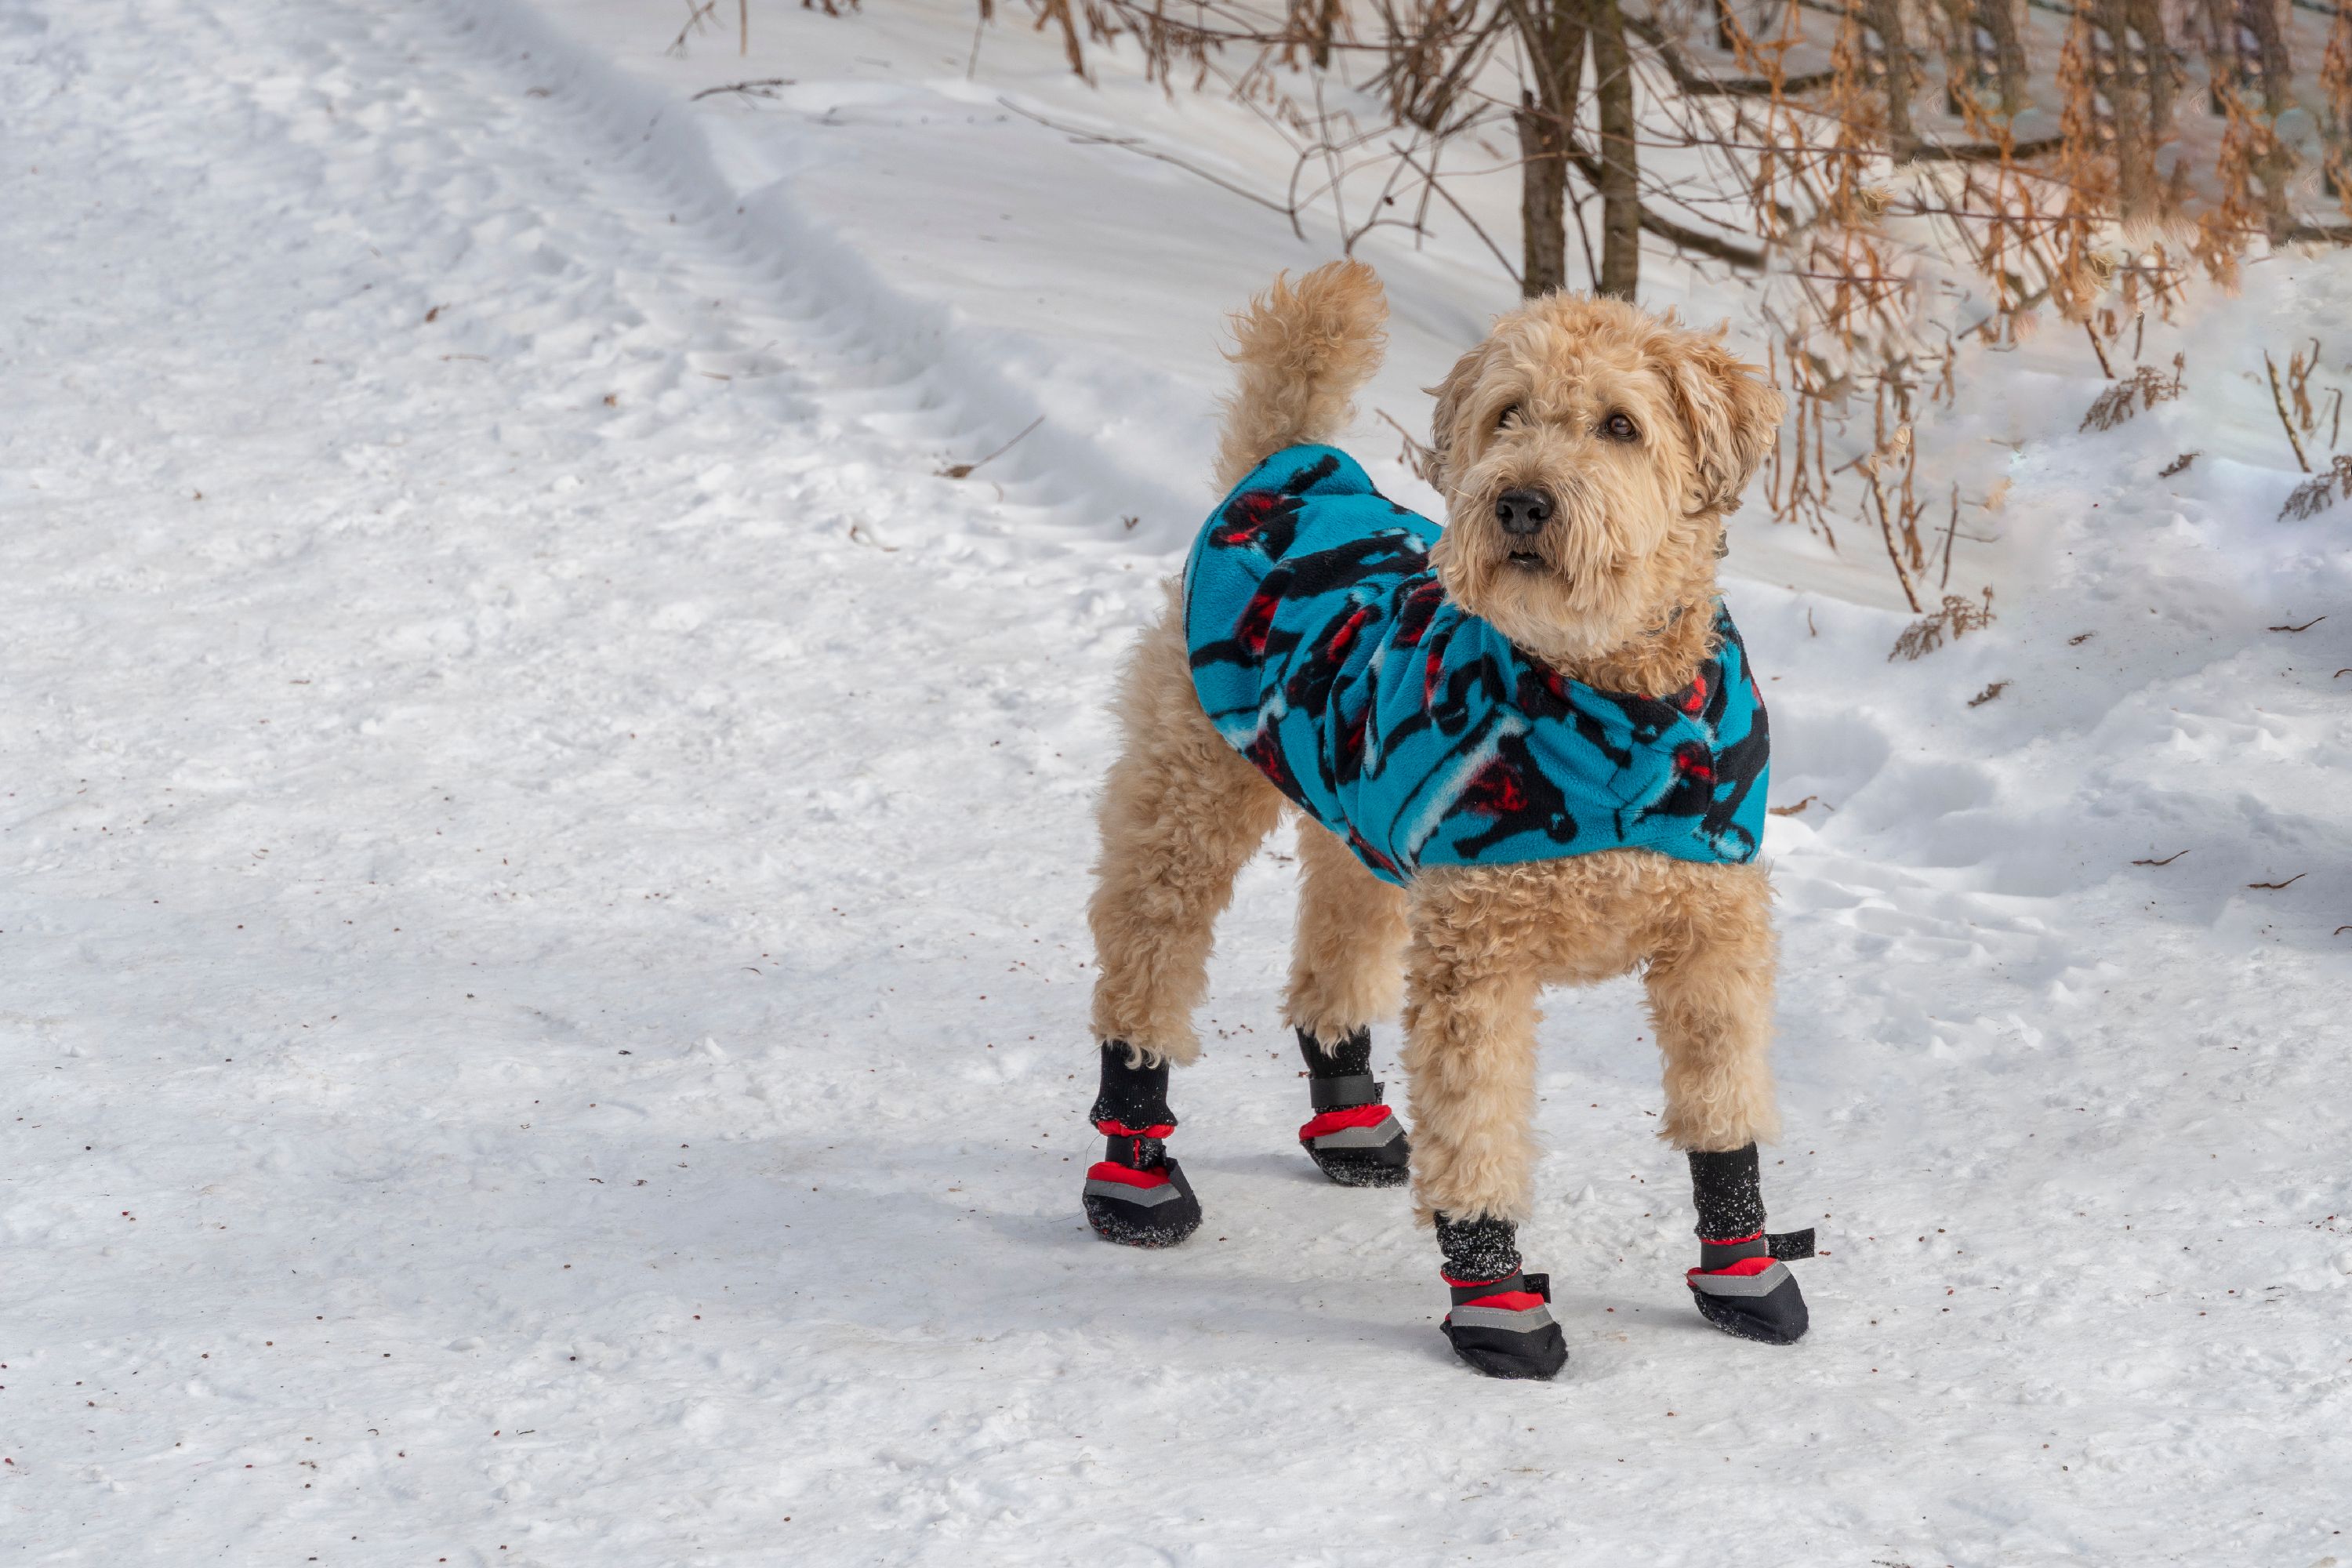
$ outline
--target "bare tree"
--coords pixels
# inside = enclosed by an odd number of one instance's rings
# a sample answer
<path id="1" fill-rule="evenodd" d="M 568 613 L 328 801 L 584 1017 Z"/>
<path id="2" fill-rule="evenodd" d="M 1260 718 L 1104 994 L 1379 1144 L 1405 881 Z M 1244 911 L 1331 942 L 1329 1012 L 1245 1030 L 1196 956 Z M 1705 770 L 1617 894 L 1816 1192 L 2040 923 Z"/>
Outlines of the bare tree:
<path id="1" fill-rule="evenodd" d="M 1057 32 L 1073 72 L 1087 74 L 1087 50 L 1134 40 L 1150 80 L 1230 94 L 1294 155 L 1288 188 L 1276 195 L 1144 139 L 1057 128 L 1181 168 L 1282 215 L 1297 233 L 1328 216 L 1345 248 L 1382 229 L 1423 242 L 1442 226 L 1467 231 L 1525 296 L 1576 286 L 1631 300 L 1642 286 L 1643 251 L 1740 275 L 1792 414 L 1766 479 L 1775 516 L 1811 526 L 1835 549 L 1840 516 L 1876 532 L 1904 594 L 1918 605 L 1948 585 L 1965 505 L 1958 479 L 1926 475 L 1914 422 L 1958 393 L 1962 343 L 2015 344 L 2047 312 L 2084 333 L 2103 374 L 2135 385 L 2143 318 L 2173 310 L 2196 272 L 2233 284 L 2242 260 L 2269 243 L 2352 240 L 2352 0 L 1030 0 L 1037 25 Z M 1462 185 L 1499 155 L 1517 167 L 1518 244 Z M 2318 70 L 2297 79 L 2292 59 L 2325 47 Z M 1950 513 L 1939 530 L 1923 521 L 1930 495 Z"/>
<path id="2" fill-rule="evenodd" d="M 1523 90 L 1517 120 L 1522 163 L 1523 295 L 1531 298 L 1568 287 L 1567 193 L 1576 105 L 1580 95 L 1587 38 L 1587 0 L 1509 0 L 1509 9 L 1527 58 L 1531 87 Z"/>
<path id="3" fill-rule="evenodd" d="M 1588 15 L 1593 57 L 1600 148 L 1598 188 L 1602 203 L 1602 250 L 1600 274 L 1593 283 L 1597 293 L 1628 300 L 1635 300 L 1638 287 L 1643 210 L 1638 154 L 1639 132 L 1635 112 L 1633 68 L 1619 0 L 1589 0 Z"/>

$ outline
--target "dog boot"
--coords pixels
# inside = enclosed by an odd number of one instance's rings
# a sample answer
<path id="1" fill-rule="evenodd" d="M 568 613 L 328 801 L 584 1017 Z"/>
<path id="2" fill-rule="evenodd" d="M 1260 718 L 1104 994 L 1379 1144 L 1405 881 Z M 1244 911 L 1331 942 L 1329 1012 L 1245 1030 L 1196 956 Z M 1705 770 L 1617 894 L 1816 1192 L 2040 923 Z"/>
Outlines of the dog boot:
<path id="1" fill-rule="evenodd" d="M 1300 1142 L 1328 1180 L 1344 1186 L 1395 1186 L 1408 1180 L 1409 1146 L 1405 1131 L 1383 1100 L 1383 1085 L 1370 1075 L 1370 1028 L 1359 1028 L 1327 1051 L 1307 1030 L 1296 1031 L 1308 1071 L 1313 1117 L 1299 1131 Z"/>
<path id="2" fill-rule="evenodd" d="M 1163 1140 L 1175 1130 L 1177 1120 L 1165 1102 L 1169 1066 L 1129 1067 L 1128 1047 L 1112 1040 L 1101 1046 L 1100 1088 L 1089 1117 L 1108 1141 L 1105 1159 L 1089 1167 L 1085 1185 L 1084 1205 L 1094 1230 L 1105 1239 L 1130 1247 L 1160 1247 L 1180 1244 L 1201 1225 L 1202 1211 L 1177 1162 L 1168 1157 Z"/>
<path id="3" fill-rule="evenodd" d="M 1475 1369 L 1494 1377 L 1549 1380 L 1568 1360 L 1563 1335 L 1549 1311 L 1549 1276 L 1522 1272 L 1512 1223 L 1494 1218 L 1456 1222 L 1441 1214 L 1435 1221 L 1444 1261 L 1443 1276 L 1452 1293 L 1453 1310 L 1440 1326 L 1458 1356 Z"/>
<path id="4" fill-rule="evenodd" d="M 1792 1344 L 1808 1331 L 1809 1314 L 1798 1283 L 1783 1261 L 1813 1255 L 1813 1231 L 1768 1234 L 1759 1187 L 1758 1151 L 1753 1143 L 1728 1152 L 1692 1152 L 1688 1153 L 1699 1217 L 1700 1265 L 1685 1272 L 1697 1308 L 1710 1323 L 1738 1337 L 1775 1344 Z"/>

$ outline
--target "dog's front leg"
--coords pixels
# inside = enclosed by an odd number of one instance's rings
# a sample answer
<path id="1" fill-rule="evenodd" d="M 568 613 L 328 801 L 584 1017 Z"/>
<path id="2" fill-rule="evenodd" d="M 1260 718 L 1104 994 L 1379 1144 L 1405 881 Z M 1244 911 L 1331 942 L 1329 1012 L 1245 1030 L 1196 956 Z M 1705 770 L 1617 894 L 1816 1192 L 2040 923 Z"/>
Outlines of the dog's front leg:
<path id="1" fill-rule="evenodd" d="M 1416 1215 L 1436 1226 L 1454 1307 L 1444 1326 L 1458 1354 L 1475 1369 L 1496 1376 L 1549 1378 L 1567 1360 L 1564 1342 L 1548 1310 L 1549 1279 L 1522 1273 L 1515 1227 L 1531 1208 L 1534 1142 L 1536 995 L 1539 978 L 1533 943 L 1518 939 L 1515 908 L 1488 895 L 1477 872 L 1428 877 L 1415 888 L 1408 959 L 1404 1053 L 1414 1131 L 1412 1163 Z"/>
<path id="2" fill-rule="evenodd" d="M 1769 918 L 1770 888 L 1760 868 L 1679 865 L 1665 868 L 1658 931 L 1649 944 L 1645 985 L 1664 1063 L 1664 1113 L 1659 1135 L 1680 1150 L 1730 1151 L 1778 1135 L 1778 1120 L 1769 1063 L 1775 971 L 1775 942 Z"/>
<path id="3" fill-rule="evenodd" d="M 1810 1325 L 1798 1283 L 1780 1259 L 1811 1253 L 1811 1232 L 1776 1238 L 1767 1233 L 1756 1142 L 1777 1133 L 1778 1121 L 1769 1061 L 1775 973 L 1769 884 L 1759 867 L 1677 867 L 1672 874 L 1671 918 L 1654 942 L 1644 981 L 1664 1066 L 1665 1112 L 1660 1135 L 1689 1155 L 1701 1246 L 1699 1266 L 1685 1274 L 1698 1307 L 1711 1322 L 1738 1336 L 1775 1343 L 1793 1343 Z"/>

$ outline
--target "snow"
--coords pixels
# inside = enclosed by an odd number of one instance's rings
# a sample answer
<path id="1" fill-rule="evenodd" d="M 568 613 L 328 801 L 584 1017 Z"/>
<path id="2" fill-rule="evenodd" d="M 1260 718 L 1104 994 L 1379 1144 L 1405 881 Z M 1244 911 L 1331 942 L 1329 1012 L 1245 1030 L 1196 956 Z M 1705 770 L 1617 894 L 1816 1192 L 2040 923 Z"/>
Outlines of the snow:
<path id="1" fill-rule="evenodd" d="M 968 10 L 900 0 L 846 16 L 759 7 L 749 57 L 640 1 L 26 0 L 0 11 L 10 202 L 0 209 L 0 622 L 9 628 L 0 835 L 6 1160 L 0 1172 L 0 1545 L 30 1563 L 2335 1563 L 2352 1509 L 2352 1163 L 2346 1035 L 2352 507 L 2275 522 L 2294 472 L 2259 363 L 2346 319 L 2352 268 L 2282 256 L 2147 334 L 2146 363 L 2186 355 L 2189 395 L 2105 434 L 2074 431 L 2103 378 L 2064 331 L 1965 367 L 1961 405 L 1921 437 L 1994 454 L 2003 542 L 1959 553 L 1953 591 L 1995 583 L 2000 622 L 1913 664 L 1885 658 L 1907 619 L 1858 524 L 1841 554 L 1748 509 L 1728 565 L 1778 733 L 1771 856 L 1782 900 L 1784 1143 L 1766 1155 L 1775 1224 L 1818 1226 L 1811 1339 L 1783 1352 L 1724 1340 L 1680 1299 L 1692 1245 L 1681 1161 L 1650 1138 L 1656 1071 L 1631 984 L 1553 997 L 1544 1031 L 1541 1209 L 1522 1243 L 1555 1278 L 1573 1361 L 1553 1385 L 1483 1383 L 1446 1352 L 1433 1249 L 1398 1194 L 1328 1188 L 1294 1147 L 1306 1103 L 1279 1013 L 1291 869 L 1279 845 L 1248 871 L 1213 973 L 1210 1058 L 1173 1089 L 1208 1226 L 1168 1255 L 1103 1247 L 1078 1214 L 1091 1071 L 1082 900 L 1116 661 L 1204 505 L 1219 313 L 1334 242 L 1180 170 L 1059 136 L 999 104 L 1167 140 L 1245 181 L 1280 179 L 1232 105 L 1161 94 L 1106 53 L 1088 89 L 1013 15 L 971 46 Z M 1380 406 L 1418 429 L 1425 386 L 1507 299 L 1474 238 L 1366 241 L 1398 302 L 1393 356 L 1350 446 L 1408 498 Z M 1660 301 L 1736 317 L 1737 292 L 1658 267 Z M 775 100 L 691 92 L 768 75 L 796 79 Z M 1044 418 L 968 479 L 938 478 Z"/>

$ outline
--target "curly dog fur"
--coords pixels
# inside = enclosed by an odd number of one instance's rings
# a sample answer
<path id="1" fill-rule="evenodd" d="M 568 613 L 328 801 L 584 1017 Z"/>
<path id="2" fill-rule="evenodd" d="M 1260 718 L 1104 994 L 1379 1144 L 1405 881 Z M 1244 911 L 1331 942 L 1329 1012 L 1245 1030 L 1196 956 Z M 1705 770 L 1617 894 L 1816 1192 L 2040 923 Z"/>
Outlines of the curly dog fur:
<path id="1" fill-rule="evenodd" d="M 1664 1139 L 1680 1150 L 1729 1151 L 1774 1135 L 1778 1126 L 1769 1064 L 1775 965 L 1769 885 L 1761 866 L 1687 862 L 1637 849 L 1504 866 L 1427 868 L 1402 889 L 1378 880 L 1323 826 L 1301 823 L 1299 911 L 1286 1006 L 1289 1023 L 1329 1045 L 1396 1008 L 1402 978 L 1416 1214 L 1523 1220 L 1532 1205 L 1537 1002 L 1541 988 L 1642 971 L 1664 1069 Z M 1447 526 L 1431 559 L 1450 597 L 1566 675 L 1603 689 L 1665 696 L 1686 688 L 1709 653 L 1722 521 L 1776 437 L 1782 399 L 1717 341 L 1616 301 L 1552 294 L 1503 316 L 1436 387 L 1434 447 Z M 1173 585 L 1166 608 L 1133 654 L 1118 702 L 1124 737 L 1100 806 L 1101 854 L 1089 914 L 1099 965 L 1091 1020 L 1098 1039 L 1125 1041 L 1144 1062 L 1192 1063 L 1201 1048 L 1190 1017 L 1202 993 L 1214 926 L 1239 871 L 1288 808 L 1276 788 L 1217 734 L 1195 698 Z M 1237 386 L 1227 401 L 1215 477 L 1227 489 L 1270 453 L 1337 435 L 1381 354 L 1386 301 L 1370 268 L 1343 261 L 1274 285 L 1234 319 Z M 1532 545 L 1497 526 L 1496 498 L 1513 489 L 1545 491 L 1557 513 Z"/>

